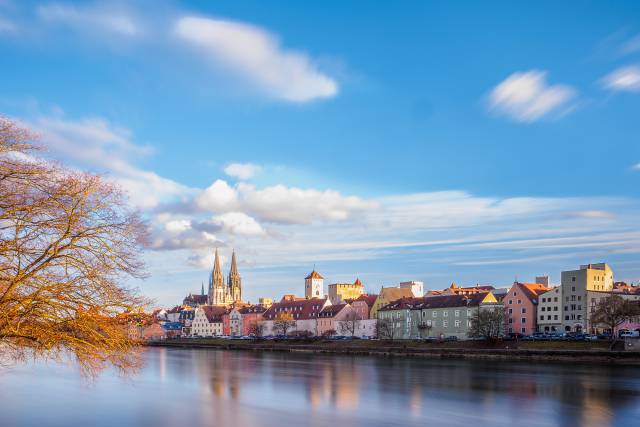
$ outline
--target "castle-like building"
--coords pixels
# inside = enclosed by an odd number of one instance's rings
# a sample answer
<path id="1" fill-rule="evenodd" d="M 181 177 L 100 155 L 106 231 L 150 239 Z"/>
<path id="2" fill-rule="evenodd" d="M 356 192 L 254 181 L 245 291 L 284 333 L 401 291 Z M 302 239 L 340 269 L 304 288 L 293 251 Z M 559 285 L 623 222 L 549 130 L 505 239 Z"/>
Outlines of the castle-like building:
<path id="1" fill-rule="evenodd" d="M 225 285 L 224 277 L 221 269 L 218 251 L 216 248 L 214 263 L 209 282 L 208 301 L 210 305 L 223 306 L 231 305 L 235 303 L 242 302 L 242 284 L 241 277 L 238 271 L 235 252 L 233 250 L 230 270 Z"/>

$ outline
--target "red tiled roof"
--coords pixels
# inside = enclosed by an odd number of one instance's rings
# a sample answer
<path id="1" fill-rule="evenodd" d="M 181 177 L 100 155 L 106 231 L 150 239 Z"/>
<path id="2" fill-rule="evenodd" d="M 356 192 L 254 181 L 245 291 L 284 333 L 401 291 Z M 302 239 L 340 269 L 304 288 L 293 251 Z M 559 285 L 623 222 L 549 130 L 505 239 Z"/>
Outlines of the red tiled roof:
<path id="1" fill-rule="evenodd" d="M 305 279 L 324 279 L 317 271 L 313 270 Z"/>
<path id="2" fill-rule="evenodd" d="M 364 301 L 367 305 L 368 307 L 372 307 L 375 302 L 376 298 L 377 300 L 378 295 L 374 294 L 364 294 L 360 296 L 352 301 L 354 302 L 357 301 Z"/>
<path id="3" fill-rule="evenodd" d="M 281 312 L 290 312 L 293 316 L 294 320 L 301 320 L 317 318 L 327 300 L 326 298 L 312 298 L 310 299 L 282 300 L 277 303 L 275 303 L 264 312 L 263 317 L 269 320 L 275 319 L 276 315 Z"/>
<path id="4" fill-rule="evenodd" d="M 239 309 L 239 313 L 244 314 L 260 313 L 264 313 L 267 309 L 262 305 L 257 304 L 259 305 L 246 306 Z"/>
<path id="5" fill-rule="evenodd" d="M 551 290 L 552 289 L 542 284 L 530 283 L 524 283 L 517 282 L 513 285 L 518 286 L 523 292 L 528 299 L 532 301 L 537 300 L 540 295 Z"/>
<path id="6" fill-rule="evenodd" d="M 487 296 L 490 292 L 481 292 L 468 295 L 460 295 L 456 294 L 452 295 L 448 295 L 430 296 L 414 298 L 403 298 L 392 303 L 380 309 L 381 311 L 404 309 L 429 309 L 455 307 L 463 307 L 478 306 Z"/>
<path id="7" fill-rule="evenodd" d="M 321 311 L 318 315 L 318 317 L 320 317 L 329 318 L 334 317 L 342 310 L 348 305 L 346 304 L 337 304 L 335 305 L 331 305 L 327 306 L 323 309 Z"/>
<path id="8" fill-rule="evenodd" d="M 207 319 L 210 323 L 218 322 L 222 322 L 222 316 L 228 313 L 228 311 L 225 307 L 213 306 L 202 306 L 201 308 L 204 312 Z"/>

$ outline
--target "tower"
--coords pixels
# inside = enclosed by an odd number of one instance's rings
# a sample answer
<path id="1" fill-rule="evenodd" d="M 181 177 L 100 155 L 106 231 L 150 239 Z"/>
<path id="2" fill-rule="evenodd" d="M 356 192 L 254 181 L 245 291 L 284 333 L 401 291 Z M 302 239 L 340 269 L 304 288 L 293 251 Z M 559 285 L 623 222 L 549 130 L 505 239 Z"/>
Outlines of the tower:
<path id="1" fill-rule="evenodd" d="M 312 298 L 322 298 L 323 294 L 323 277 L 314 269 L 305 279 L 305 298 L 309 299 Z"/>
<path id="2" fill-rule="evenodd" d="M 210 277 L 209 288 L 209 303 L 212 305 L 223 305 L 226 303 L 226 299 L 223 274 L 221 270 L 219 257 L 217 247 L 215 253 L 214 264 L 212 272 Z"/>
<path id="3" fill-rule="evenodd" d="M 236 302 L 242 301 L 242 290 L 241 277 L 238 272 L 235 251 L 233 251 L 232 256 L 231 265 L 228 277 L 228 296 L 231 303 Z"/>

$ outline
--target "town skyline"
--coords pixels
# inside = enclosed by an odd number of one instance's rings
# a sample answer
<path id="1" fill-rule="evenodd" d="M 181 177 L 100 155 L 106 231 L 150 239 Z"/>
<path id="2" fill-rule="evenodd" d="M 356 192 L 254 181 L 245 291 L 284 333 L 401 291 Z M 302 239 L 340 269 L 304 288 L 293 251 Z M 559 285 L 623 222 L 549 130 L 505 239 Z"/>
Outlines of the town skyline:
<path id="1" fill-rule="evenodd" d="M 634 138 L 640 131 L 635 113 L 640 105 L 640 16 L 636 2 L 620 2 L 612 9 L 588 0 L 578 10 L 570 4 L 522 5 L 500 2 L 490 6 L 408 2 L 402 6 L 361 3 L 348 8 L 338 3 L 265 7 L 260 2 L 226 3 L 172 0 L 150 9 L 144 1 L 122 2 L 22 1 L 0 0 L 0 47 L 9 66 L 0 68 L 3 89 L 0 111 L 38 134 L 48 156 L 80 169 L 104 174 L 124 188 L 151 228 L 150 250 L 145 254 L 150 278 L 128 282 L 164 306 L 199 288 L 213 261 L 213 247 L 238 250 L 247 299 L 293 291 L 314 265 L 335 282 L 360 279 L 369 287 L 417 279 L 433 290 L 452 282 L 508 284 L 514 279 L 558 272 L 575 265 L 605 260 L 615 266 L 619 280 L 637 281 L 640 276 L 640 149 Z"/>

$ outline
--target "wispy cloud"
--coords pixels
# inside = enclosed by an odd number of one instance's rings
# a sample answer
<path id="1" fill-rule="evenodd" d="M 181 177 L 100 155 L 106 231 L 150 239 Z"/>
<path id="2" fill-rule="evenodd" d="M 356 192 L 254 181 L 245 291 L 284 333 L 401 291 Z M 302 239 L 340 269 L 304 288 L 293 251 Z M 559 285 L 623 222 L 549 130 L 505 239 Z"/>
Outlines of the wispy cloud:
<path id="1" fill-rule="evenodd" d="M 192 16 L 185 16 L 176 21 L 174 31 L 178 38 L 200 49 L 207 58 L 216 64 L 221 65 L 240 75 L 261 89 L 268 95 L 274 98 L 292 102 L 306 102 L 335 96 L 338 92 L 338 83 L 332 78 L 320 71 L 307 54 L 281 47 L 277 36 L 261 28 L 241 22 Z"/>
<path id="2" fill-rule="evenodd" d="M 107 7 L 98 3 L 84 6 L 77 6 L 68 4 L 54 3 L 42 5 L 37 8 L 37 14 L 42 21 L 53 24 L 55 23 L 65 25 L 85 31 L 104 31 L 114 35 L 132 37 L 140 35 L 142 31 L 140 23 L 138 22 L 126 11 Z"/>
<path id="3" fill-rule="evenodd" d="M 526 72 L 515 72 L 495 87 L 489 95 L 489 109 L 498 114 L 507 116 L 519 122 L 533 122 L 547 115 L 554 113 L 561 113 L 567 110 L 569 102 L 575 97 L 576 91 L 570 86 L 558 84 L 550 86 L 546 81 L 546 71 L 533 70 Z"/>
<path id="4" fill-rule="evenodd" d="M 224 169 L 224 173 L 231 177 L 237 178 L 241 180 L 248 180 L 254 177 L 261 170 L 260 166 L 250 163 L 232 163 L 227 165 Z"/>
<path id="5" fill-rule="evenodd" d="M 142 169 L 135 165 L 140 157 L 149 155 L 152 151 L 150 147 L 137 145 L 131 142 L 131 134 L 129 130 L 115 126 L 100 118 L 74 119 L 59 117 L 39 116 L 27 124 L 39 134 L 42 142 L 46 144 L 52 155 L 62 158 L 76 166 L 109 173 L 109 178 L 118 182 L 129 192 L 132 203 L 138 207 L 150 208 L 173 199 L 180 199 L 194 193 L 192 189 L 169 179 L 160 176 L 154 172 Z"/>
<path id="6" fill-rule="evenodd" d="M 605 88 L 615 91 L 640 92 L 640 66 L 634 65 L 629 65 L 631 66 L 622 67 L 615 70 L 602 79 L 602 83 Z"/>
<path id="7" fill-rule="evenodd" d="M 0 16 L 0 33 L 13 33 L 17 31 L 17 26 L 11 21 L 7 19 Z"/>

